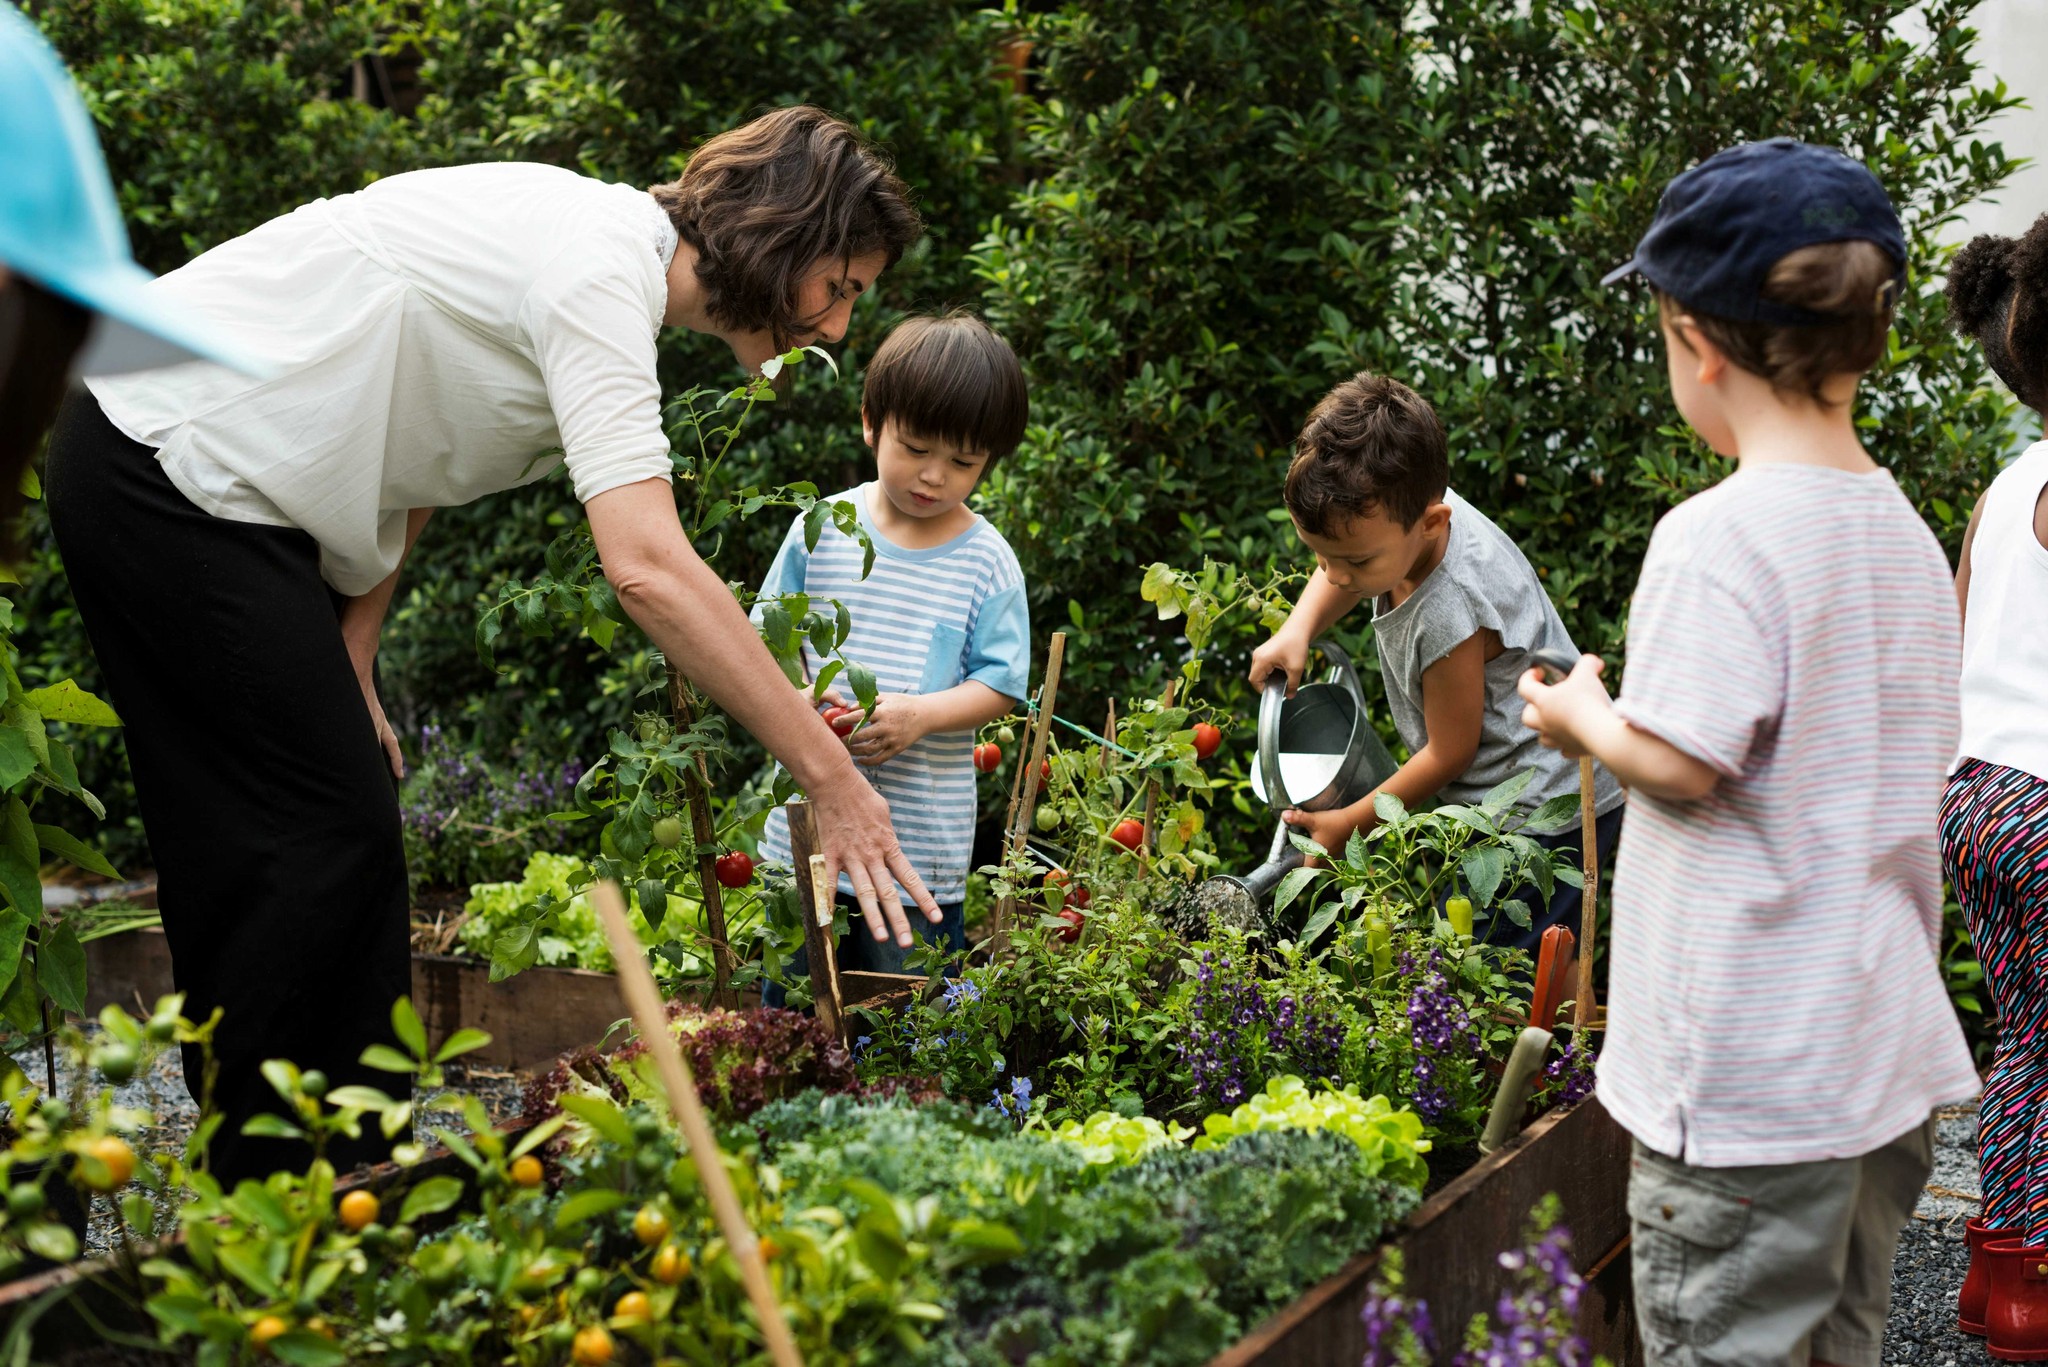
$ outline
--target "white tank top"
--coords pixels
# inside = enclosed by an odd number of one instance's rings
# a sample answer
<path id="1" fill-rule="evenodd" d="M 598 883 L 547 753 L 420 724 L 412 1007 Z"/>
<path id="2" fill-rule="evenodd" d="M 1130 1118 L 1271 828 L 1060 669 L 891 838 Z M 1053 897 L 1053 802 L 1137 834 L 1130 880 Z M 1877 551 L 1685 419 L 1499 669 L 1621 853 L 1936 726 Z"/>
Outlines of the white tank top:
<path id="1" fill-rule="evenodd" d="M 1962 710 L 1959 756 L 2017 769 L 2048 781 L 2048 551 L 2034 533 L 2035 507 L 2048 480 L 2048 440 L 2034 444 L 1994 480 L 1984 497 L 1971 552 L 1960 692 Z"/>

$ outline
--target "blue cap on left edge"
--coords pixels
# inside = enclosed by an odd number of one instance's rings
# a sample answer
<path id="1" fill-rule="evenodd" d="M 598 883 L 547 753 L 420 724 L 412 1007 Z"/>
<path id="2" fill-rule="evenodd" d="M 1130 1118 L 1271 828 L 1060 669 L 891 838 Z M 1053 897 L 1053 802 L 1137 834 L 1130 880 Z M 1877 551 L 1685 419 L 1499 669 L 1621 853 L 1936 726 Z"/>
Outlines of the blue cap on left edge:
<path id="1" fill-rule="evenodd" d="M 149 291 L 153 276 L 134 261 L 109 174 L 85 106 L 60 60 L 34 25 L 7 0 L 0 0 L 0 265 L 100 314 L 77 365 L 83 375 L 115 374 L 198 359 L 214 361 L 260 377 L 274 369 Z"/>
<path id="2" fill-rule="evenodd" d="M 1872 312 L 1881 312 L 1896 302 L 1905 280 L 1906 241 L 1898 216 L 1883 188 L 1866 166 L 1841 152 L 1782 137 L 1728 148 L 1675 177 L 1662 194 L 1653 220 L 1630 261 L 1603 277 L 1603 286 L 1639 272 L 1657 288 L 1689 308 L 1722 320 L 1808 327 L 1843 320 L 1766 298 L 1763 291 L 1772 270 L 1785 256 L 1806 247 L 1847 240 L 1871 241 L 1898 266 L 1887 299 L 1872 300 Z"/>

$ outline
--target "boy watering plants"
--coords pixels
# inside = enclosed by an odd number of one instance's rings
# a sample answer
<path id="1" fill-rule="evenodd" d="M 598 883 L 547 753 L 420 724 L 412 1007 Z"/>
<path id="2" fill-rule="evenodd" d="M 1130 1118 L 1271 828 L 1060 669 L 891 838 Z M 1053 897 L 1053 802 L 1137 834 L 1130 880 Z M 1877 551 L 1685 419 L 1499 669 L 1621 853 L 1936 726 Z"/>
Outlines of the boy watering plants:
<path id="1" fill-rule="evenodd" d="M 1736 471 L 1667 514 L 1654 531 L 1631 608 L 1624 695 L 1611 704 L 1590 656 L 1555 687 L 1524 675 L 1528 722 L 1548 745 L 1603 761 L 1633 793 L 1629 856 L 1616 872 L 1608 1030 L 1596 1084 L 1605 1107 L 1636 1139 L 1630 1189 L 1636 1305 L 1649 1363 L 1879 1365 L 1897 1238 L 1931 1169 L 1931 1109 L 1970 1097 L 1978 1081 L 1937 967 L 1942 908 L 1937 811 L 1957 738 L 1959 633 L 1944 554 L 1907 499 L 1861 445 L 1852 407 L 1860 375 L 1882 358 L 1904 275 L 1906 240 L 1884 191 L 1863 165 L 1833 151 L 1778 138 L 1725 150 L 1671 182 L 1632 260 L 1608 278 L 1643 274 L 1657 298 L 1672 390 L 1681 416 Z"/>
<path id="2" fill-rule="evenodd" d="M 1256 689 L 1276 670 L 1286 673 L 1290 696 L 1302 679 L 1313 642 L 1358 604 L 1368 602 L 1388 698 L 1410 758 L 1381 787 L 1352 806 L 1328 811 L 1288 811 L 1284 819 L 1329 851 L 1341 850 L 1353 831 L 1375 825 L 1374 797 L 1386 791 L 1413 808 L 1431 799 L 1475 803 L 1499 783 L 1529 769 L 1536 775 L 1518 800 L 1529 811 L 1580 786 L 1578 766 L 1543 748 L 1523 725 L 1515 686 L 1533 649 L 1576 650 L 1526 557 L 1490 519 L 1448 488 L 1447 437 L 1434 409 L 1407 385 L 1363 372 L 1332 389 L 1312 413 L 1300 436 L 1285 484 L 1285 501 L 1299 536 L 1318 564 L 1286 624 L 1253 654 L 1249 679 Z M 1578 926 L 1582 890 L 1560 881 L 1547 902 L 1531 888 L 1505 894 L 1537 908 L 1526 928 L 1497 913 L 1474 929 L 1487 943 L 1533 950 L 1548 925 Z M 1610 774 L 1595 768 L 1599 859 L 1607 867 L 1620 832 L 1624 796 Z M 1578 830 L 1535 838 L 1552 849 L 1581 844 Z"/>
<path id="3" fill-rule="evenodd" d="M 1018 361 L 1005 341 L 972 315 L 909 318 L 892 332 L 867 367 L 862 398 L 863 434 L 876 459 L 875 479 L 833 498 L 852 502 L 875 552 L 872 571 L 862 577 L 862 546 L 828 523 L 814 549 L 806 551 L 803 519 L 795 521 L 760 589 L 763 599 L 795 592 L 846 606 L 852 627 L 840 653 L 872 670 L 880 692 L 872 713 L 847 707 L 840 694 L 827 692 L 828 719 L 888 804 L 898 839 L 943 913 L 938 923 L 921 928 L 934 944 L 964 949 L 963 906 L 977 812 L 973 745 L 975 729 L 1007 713 L 1027 692 L 1029 625 L 1023 573 L 1006 539 L 965 503 L 993 464 L 1017 448 L 1027 421 L 1026 383 Z M 839 950 L 841 968 L 901 972 L 907 952 L 871 920 L 868 935 L 850 931 Z M 762 845 L 765 858 L 786 863 L 791 857 L 786 817 L 772 812 Z M 805 671 L 811 678 L 821 662 L 806 646 Z M 842 880 L 839 906 L 855 908 Z"/>

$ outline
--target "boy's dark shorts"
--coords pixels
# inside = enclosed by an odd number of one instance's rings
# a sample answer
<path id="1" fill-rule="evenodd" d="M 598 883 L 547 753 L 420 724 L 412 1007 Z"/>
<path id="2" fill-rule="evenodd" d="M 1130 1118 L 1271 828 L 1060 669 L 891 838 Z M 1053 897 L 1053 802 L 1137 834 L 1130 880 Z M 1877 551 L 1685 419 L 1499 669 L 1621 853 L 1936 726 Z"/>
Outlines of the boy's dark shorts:
<path id="1" fill-rule="evenodd" d="M 1880 1367 L 1897 1241 L 1932 1170 L 1932 1118 L 1859 1158 L 1727 1168 L 1695 1167 L 1635 1143 L 1628 1195 L 1634 1297 L 1648 1367 L 1756 1367 L 1824 1361 L 1850 1367 Z"/>
<path id="2" fill-rule="evenodd" d="M 1559 880 L 1554 884 L 1552 896 L 1545 902 L 1539 890 L 1530 884 L 1503 893 L 1495 904 L 1495 916 L 1475 919 L 1474 934 L 1477 941 L 1491 946 L 1523 948 L 1534 960 L 1545 928 L 1562 924 L 1579 936 L 1583 901 L 1582 889 Z M 1612 870 L 1626 808 L 1624 804 L 1595 819 L 1601 888 L 1612 887 Z M 1530 837 L 1550 851 L 1573 850 L 1575 868 L 1581 865 L 1575 854 L 1582 848 L 1582 827 L 1575 821 L 1570 827 L 1546 836 Z M 1519 899 L 1532 911 L 1530 928 L 1524 929 L 1497 912 L 1501 901 Z M 1602 896 L 1602 905 L 1611 905 L 1611 899 Z"/>

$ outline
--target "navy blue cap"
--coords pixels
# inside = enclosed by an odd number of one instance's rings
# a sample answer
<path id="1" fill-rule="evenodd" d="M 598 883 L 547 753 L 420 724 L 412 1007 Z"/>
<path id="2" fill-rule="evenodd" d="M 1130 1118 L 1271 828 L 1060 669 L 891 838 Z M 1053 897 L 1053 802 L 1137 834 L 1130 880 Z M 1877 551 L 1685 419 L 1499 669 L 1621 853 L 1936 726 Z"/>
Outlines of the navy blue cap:
<path id="1" fill-rule="evenodd" d="M 1679 175 L 1666 187 L 1653 220 L 1630 261 L 1602 278 L 1604 286 L 1636 272 L 1685 306 L 1717 319 L 1804 327 L 1844 320 L 1840 317 L 1768 300 L 1762 292 L 1774 265 L 1792 252 L 1817 244 L 1855 240 L 1874 242 L 1899 266 L 1889 299 L 1872 301 L 1872 313 L 1894 304 L 1905 279 L 1906 241 L 1897 215 L 1878 180 L 1863 164 L 1836 150 L 1778 138 L 1729 148 Z"/>

